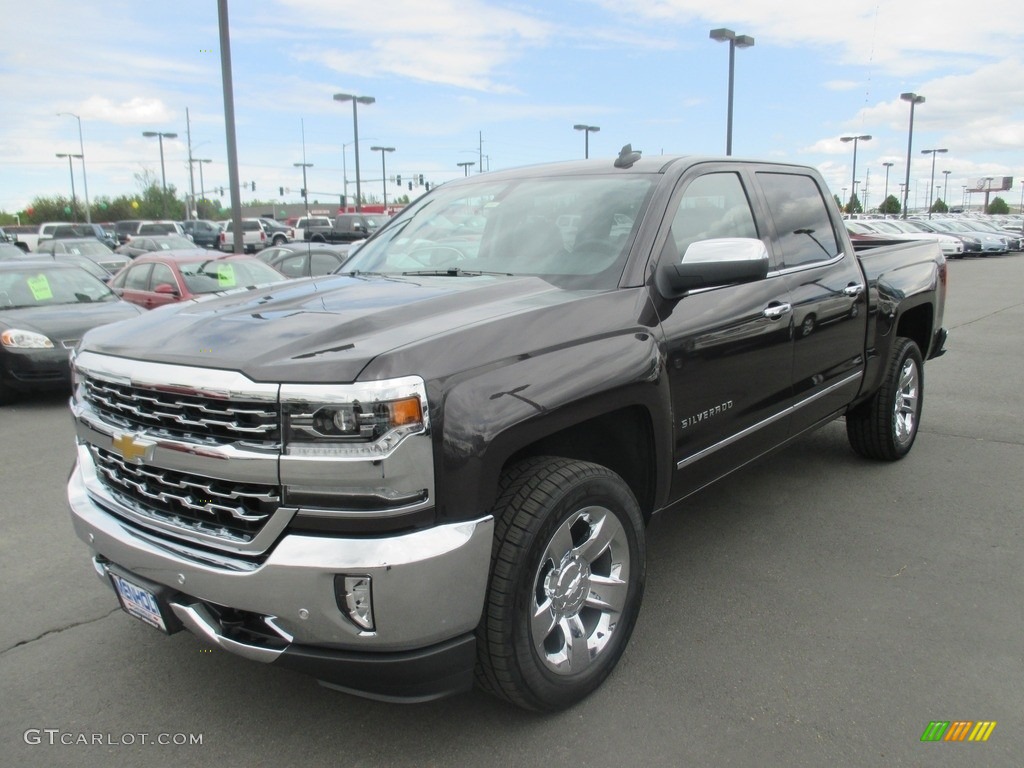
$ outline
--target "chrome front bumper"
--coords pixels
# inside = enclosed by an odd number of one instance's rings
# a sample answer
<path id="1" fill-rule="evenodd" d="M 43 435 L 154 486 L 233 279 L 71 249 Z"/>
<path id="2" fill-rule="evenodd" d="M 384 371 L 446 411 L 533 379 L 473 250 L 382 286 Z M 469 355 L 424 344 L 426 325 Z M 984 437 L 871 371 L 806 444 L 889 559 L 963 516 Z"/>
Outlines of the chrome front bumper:
<path id="1" fill-rule="evenodd" d="M 191 551 L 120 520 L 97 504 L 87 490 L 82 468 L 76 465 L 68 484 L 68 498 L 76 534 L 98 554 L 98 574 L 105 579 L 105 561 L 180 594 L 171 604 L 199 607 L 174 609 L 187 627 L 228 650 L 265 661 L 273 661 L 258 649 L 252 652 L 218 640 L 213 624 L 206 620 L 202 603 L 250 612 L 264 618 L 290 644 L 348 651 L 399 652 L 425 648 L 472 632 L 481 616 L 492 544 L 493 518 L 488 516 L 387 537 L 355 538 L 285 534 L 262 562 L 203 551 Z M 341 612 L 335 590 L 336 575 L 370 576 L 375 624 L 372 632 L 360 628 Z"/>

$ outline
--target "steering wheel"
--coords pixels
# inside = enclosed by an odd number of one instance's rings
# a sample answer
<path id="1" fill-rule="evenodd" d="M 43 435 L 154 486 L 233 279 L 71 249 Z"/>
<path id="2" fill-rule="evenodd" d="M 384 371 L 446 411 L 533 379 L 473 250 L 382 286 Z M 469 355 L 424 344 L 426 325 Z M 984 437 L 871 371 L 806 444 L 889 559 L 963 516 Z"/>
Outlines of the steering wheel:
<path id="1" fill-rule="evenodd" d="M 441 268 L 467 259 L 468 255 L 457 247 L 442 244 L 418 247 L 407 253 L 407 257 L 426 267 Z M 439 257 L 438 251 L 450 251 L 456 255 L 451 259 Z"/>

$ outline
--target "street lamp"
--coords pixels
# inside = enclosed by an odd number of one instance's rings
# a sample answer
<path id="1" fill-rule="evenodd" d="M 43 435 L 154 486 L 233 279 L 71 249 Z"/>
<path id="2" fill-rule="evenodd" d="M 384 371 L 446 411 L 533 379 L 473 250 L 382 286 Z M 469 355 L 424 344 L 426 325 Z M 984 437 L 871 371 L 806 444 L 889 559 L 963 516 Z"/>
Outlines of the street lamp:
<path id="1" fill-rule="evenodd" d="M 575 130 L 584 131 L 585 135 L 585 159 L 589 158 L 589 134 L 592 132 L 596 132 L 600 131 L 600 127 L 583 124 L 577 124 L 573 126 Z"/>
<path id="2" fill-rule="evenodd" d="M 469 175 L 469 168 L 475 165 L 475 162 L 469 161 L 466 161 L 457 163 L 458 166 L 464 168 L 464 175 L 467 176 Z"/>
<path id="3" fill-rule="evenodd" d="M 735 48 L 752 47 L 755 43 L 754 38 L 746 35 L 736 35 L 734 31 L 726 28 L 710 30 L 710 38 L 720 42 L 729 41 L 729 49 L 728 91 L 727 114 L 727 130 L 726 155 L 731 157 L 732 151 L 733 112 L 734 72 Z"/>
<path id="4" fill-rule="evenodd" d="M 353 108 L 354 147 L 356 182 L 356 211 L 361 213 L 361 190 L 359 156 L 357 105 L 361 103 L 365 105 L 369 105 L 375 103 L 375 98 L 368 96 L 357 96 L 352 94 L 338 93 L 333 96 L 334 101 L 343 102 L 351 101 Z"/>
<path id="5" fill-rule="evenodd" d="M 387 215 L 386 188 L 386 182 L 387 178 L 385 157 L 387 153 L 396 151 L 394 147 L 372 146 L 370 151 L 378 151 L 381 153 L 382 171 L 382 181 L 383 199 L 384 215 Z"/>
<path id="6" fill-rule="evenodd" d="M 844 143 L 848 143 L 852 141 L 854 146 L 853 157 L 853 167 L 852 180 L 853 196 L 856 197 L 856 162 L 858 141 L 867 141 L 872 139 L 872 135 L 859 135 L 855 136 L 849 136 L 841 137 L 840 141 Z M 853 198 L 851 196 L 851 208 Z"/>
<path id="7" fill-rule="evenodd" d="M 314 167 L 312 163 L 301 162 L 303 163 L 293 163 L 293 167 L 301 167 L 303 176 L 302 192 L 304 200 L 306 218 L 309 219 L 308 197 L 308 193 L 306 169 L 309 167 Z"/>
<path id="8" fill-rule="evenodd" d="M 78 156 L 81 160 L 83 175 L 83 182 L 85 201 L 86 223 L 91 224 L 91 218 L 89 197 L 87 183 L 86 170 L 84 158 L 84 145 L 82 135 L 81 118 L 76 114 L 68 112 L 59 112 L 56 116 L 71 116 L 77 119 L 80 144 L 80 153 Z"/>
<path id="9" fill-rule="evenodd" d="M 203 177 L 203 164 L 211 163 L 213 159 L 198 159 L 192 158 L 189 163 L 199 163 L 200 183 L 200 200 L 205 201 L 205 187 Z M 198 215 L 198 204 L 197 207 L 196 205 Z"/>
<path id="10" fill-rule="evenodd" d="M 945 177 L 944 187 L 942 199 L 943 203 L 948 207 L 948 186 L 949 176 L 952 172 L 948 170 L 943 170 L 942 172 Z"/>
<path id="11" fill-rule="evenodd" d="M 72 162 L 72 158 L 82 159 L 82 154 L 57 153 L 55 157 L 62 158 L 68 158 L 69 172 L 71 180 L 72 202 L 72 213 L 73 217 L 76 217 L 77 204 L 75 191 L 73 171 Z"/>
<path id="12" fill-rule="evenodd" d="M 929 189 L 934 186 L 935 162 L 935 156 L 939 153 L 947 153 L 949 149 L 944 148 L 940 149 L 929 149 L 920 151 L 923 154 L 932 154 L 931 177 Z M 928 218 L 932 218 L 932 210 L 934 207 L 934 203 L 930 203 L 928 210 Z"/>
<path id="13" fill-rule="evenodd" d="M 907 92 L 900 95 L 900 99 L 910 103 L 910 117 L 908 135 L 908 141 L 906 175 L 905 183 L 903 193 L 903 199 L 902 218 L 907 219 L 907 197 L 909 193 L 910 183 L 913 127 L 915 106 L 926 101 L 925 97 L 912 92 Z"/>
<path id="14" fill-rule="evenodd" d="M 886 169 L 885 174 L 885 187 L 884 200 L 888 200 L 888 188 L 889 174 L 890 168 L 895 164 L 892 162 L 884 162 L 883 165 Z"/>
<path id="15" fill-rule="evenodd" d="M 346 151 L 347 147 L 352 146 L 355 142 L 350 142 L 342 144 L 343 173 L 343 198 L 342 207 L 347 209 L 348 202 L 347 187 L 348 182 L 347 175 L 347 166 Z M 376 140 L 372 137 L 363 137 L 368 140 Z"/>
<path id="16" fill-rule="evenodd" d="M 159 141 L 161 166 L 162 188 L 162 198 L 163 218 L 166 219 L 168 215 L 167 209 L 165 165 L 164 161 L 163 142 L 164 138 L 172 139 L 177 137 L 177 133 L 163 132 L 145 131 L 141 134 L 145 137 L 157 137 Z"/>

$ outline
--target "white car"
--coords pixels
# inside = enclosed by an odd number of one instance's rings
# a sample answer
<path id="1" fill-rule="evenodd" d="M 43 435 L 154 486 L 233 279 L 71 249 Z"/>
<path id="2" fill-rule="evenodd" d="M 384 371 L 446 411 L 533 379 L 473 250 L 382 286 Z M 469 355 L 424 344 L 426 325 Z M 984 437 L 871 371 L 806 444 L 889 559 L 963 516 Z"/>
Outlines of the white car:
<path id="1" fill-rule="evenodd" d="M 952 236 L 926 231 L 911 221 L 896 219 L 886 219 L 884 220 L 862 220 L 857 222 L 878 234 L 889 236 L 895 239 L 918 240 L 931 240 L 938 243 L 943 254 L 948 258 L 959 258 L 963 253 L 963 242 L 958 238 Z"/>

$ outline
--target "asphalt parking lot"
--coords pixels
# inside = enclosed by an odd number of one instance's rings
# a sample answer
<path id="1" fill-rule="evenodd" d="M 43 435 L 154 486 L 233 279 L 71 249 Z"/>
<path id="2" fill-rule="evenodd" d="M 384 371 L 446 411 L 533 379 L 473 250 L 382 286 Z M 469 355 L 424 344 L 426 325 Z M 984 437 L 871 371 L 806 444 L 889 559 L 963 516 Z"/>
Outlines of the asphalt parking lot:
<path id="1" fill-rule="evenodd" d="M 119 611 L 114 596 L 94 577 L 86 547 L 73 535 L 63 489 L 73 456 L 71 425 L 63 397 L 39 397 L 0 410 L 0 485 L 5 503 L 0 548 L 0 693 L 0 735 L 4 764 L 24 766 L 538 766 L 1020 766 L 1024 752 L 1024 628 L 1022 551 L 1024 547 L 1024 406 L 1024 256 L 952 261 L 945 324 L 952 334 L 947 355 L 925 366 L 925 412 L 916 447 L 903 462 L 881 466 L 854 457 L 839 422 L 693 498 L 686 512 L 656 520 L 649 530 L 648 584 L 637 630 L 617 670 L 596 694 L 572 710 L 545 717 L 518 711 L 478 692 L 426 705 L 398 706 L 363 700 L 318 687 L 312 680 L 208 649 L 186 632 L 167 638 Z M 997 721 L 987 743 L 921 743 L 931 721 Z"/>

